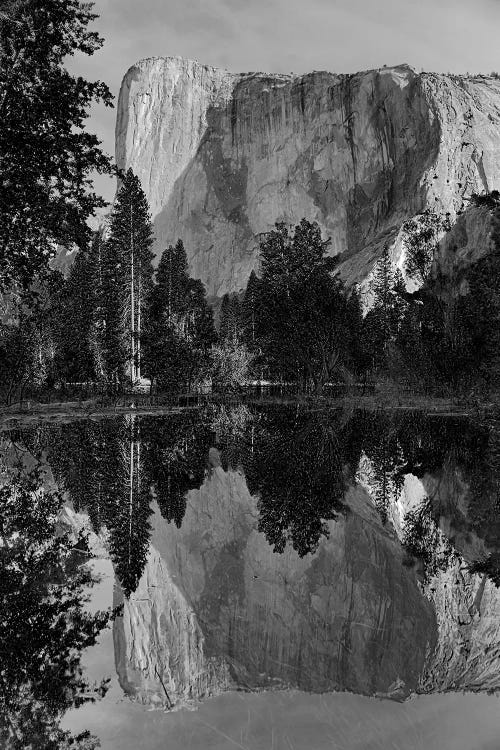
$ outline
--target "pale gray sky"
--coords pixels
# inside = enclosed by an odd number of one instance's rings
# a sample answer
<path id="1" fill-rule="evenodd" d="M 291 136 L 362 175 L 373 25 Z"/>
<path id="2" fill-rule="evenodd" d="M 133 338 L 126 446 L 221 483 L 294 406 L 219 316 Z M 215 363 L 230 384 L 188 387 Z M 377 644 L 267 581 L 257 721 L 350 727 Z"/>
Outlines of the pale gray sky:
<path id="1" fill-rule="evenodd" d="M 236 72 L 260 71 L 305 73 L 314 70 L 349 72 L 406 62 L 419 69 L 443 72 L 489 72 L 500 69 L 500 0 L 95 0 L 95 11 L 101 15 L 94 26 L 106 40 L 103 49 L 91 58 L 83 56 L 74 59 L 70 68 L 86 77 L 105 81 L 116 96 L 125 71 L 135 62 L 144 57 L 178 55 Z M 108 152 L 114 153 L 114 111 L 96 107 L 88 127 L 98 134 Z M 114 191 L 114 183 L 108 179 L 98 179 L 96 186 L 110 200 Z"/>

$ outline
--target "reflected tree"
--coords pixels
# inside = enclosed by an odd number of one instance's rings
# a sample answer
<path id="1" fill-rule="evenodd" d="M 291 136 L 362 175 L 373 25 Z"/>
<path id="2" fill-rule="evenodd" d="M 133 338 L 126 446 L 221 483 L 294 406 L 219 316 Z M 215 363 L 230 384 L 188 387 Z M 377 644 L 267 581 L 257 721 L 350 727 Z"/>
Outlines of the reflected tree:
<path id="1" fill-rule="evenodd" d="M 279 408 L 269 413 L 257 435 L 251 461 L 244 467 L 250 492 L 258 497 L 259 522 L 258 527 L 265 535 L 275 552 L 284 552 L 288 541 L 301 557 L 316 550 L 321 538 L 330 536 L 327 522 L 345 513 L 344 494 L 356 468 L 359 455 L 358 447 L 348 438 L 354 438 L 339 422 L 330 416 Z"/>
<path id="2" fill-rule="evenodd" d="M 144 437 L 144 451 L 145 471 L 162 516 L 169 522 L 173 521 L 179 529 L 186 510 L 187 494 L 189 490 L 197 489 L 202 485 L 207 471 L 209 450 L 212 444 L 212 434 L 206 421 L 197 413 L 187 412 L 182 414 L 176 414 L 163 418 L 150 418 L 146 417 L 142 419 L 142 429 Z"/>
<path id="3" fill-rule="evenodd" d="M 141 449 L 141 421 L 133 416 L 115 419 L 105 419 L 98 422 L 77 422 L 56 427 L 48 451 L 48 459 L 59 486 L 67 492 L 76 510 L 87 511 L 97 534 L 104 525 L 109 533 L 109 549 L 116 573 L 127 597 L 137 588 L 146 561 L 150 534 L 149 518 L 151 514 L 149 481 L 144 474 L 144 464 Z"/>
<path id="4" fill-rule="evenodd" d="M 404 518 L 402 542 L 404 547 L 409 554 L 421 561 L 423 565 L 424 579 L 427 580 L 438 573 L 438 571 L 447 569 L 451 557 L 453 553 L 453 549 L 450 543 L 439 529 L 433 516 L 431 503 L 428 498 L 421 506 L 408 512 Z"/>
<path id="5" fill-rule="evenodd" d="M 42 750 L 59 750 L 63 748 L 92 749 L 100 744 L 88 731 L 75 736 L 61 728 L 60 721 L 66 710 L 94 701 L 105 694 L 108 680 L 93 685 L 86 680 L 81 664 L 82 650 L 95 644 L 98 635 L 113 617 L 110 611 L 91 614 L 85 606 L 89 590 L 98 581 L 87 565 L 75 564 L 75 546 L 89 557 L 86 539 L 82 536 L 75 542 L 57 522 L 62 498 L 57 493 L 44 489 L 44 478 L 38 469 L 27 472 L 20 466 L 0 489 L 0 646 L 1 654 L 0 677 L 0 745 L 9 750 L 35 748 Z"/>
<path id="6" fill-rule="evenodd" d="M 391 502 L 400 492 L 404 479 L 404 474 L 401 470 L 404 462 L 398 438 L 398 431 L 390 414 L 385 413 L 374 415 L 365 415 L 361 426 L 364 452 L 371 464 L 371 494 L 383 523 L 387 523 L 388 511 Z"/>

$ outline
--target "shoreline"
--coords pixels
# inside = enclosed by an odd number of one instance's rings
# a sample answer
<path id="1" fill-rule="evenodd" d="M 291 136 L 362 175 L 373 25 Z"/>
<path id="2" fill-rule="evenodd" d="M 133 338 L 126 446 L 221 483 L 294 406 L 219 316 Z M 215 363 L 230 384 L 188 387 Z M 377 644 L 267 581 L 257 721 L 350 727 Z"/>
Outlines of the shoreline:
<path id="1" fill-rule="evenodd" d="M 360 409 L 370 411 L 419 411 L 438 416 L 465 417 L 479 419 L 495 408 L 495 404 L 488 402 L 477 403 L 454 402 L 450 399 L 438 398 L 390 399 L 371 396 L 345 397 L 336 399 L 299 397 L 255 398 L 241 398 L 230 396 L 203 400 L 196 404 L 176 405 L 140 405 L 101 406 L 94 402 L 55 402 L 51 404 L 35 404 L 24 407 L 17 405 L 6 407 L 0 407 L 0 430 L 11 429 L 22 426 L 53 421 L 73 421 L 79 419 L 98 419 L 129 414 L 148 416 L 179 413 L 189 410 L 199 409 L 211 404 L 217 405 L 236 406 L 240 404 L 265 406 L 274 404 L 293 405 L 300 404 L 307 408 L 314 408 L 322 410 L 344 408 L 353 410 Z"/>

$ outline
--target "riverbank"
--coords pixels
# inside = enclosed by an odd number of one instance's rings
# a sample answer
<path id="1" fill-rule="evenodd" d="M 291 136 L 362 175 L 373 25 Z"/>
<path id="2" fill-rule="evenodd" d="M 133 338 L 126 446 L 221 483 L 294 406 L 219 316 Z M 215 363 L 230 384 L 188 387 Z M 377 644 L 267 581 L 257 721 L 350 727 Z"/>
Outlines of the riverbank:
<path id="1" fill-rule="evenodd" d="M 134 414 L 144 416 L 177 413 L 192 409 L 197 409 L 211 404 L 230 406 L 244 404 L 251 406 L 279 404 L 288 405 L 301 405 L 309 409 L 327 409 L 403 411 L 418 411 L 441 416 L 461 416 L 476 419 L 485 418 L 498 407 L 494 402 L 462 401 L 443 398 L 433 398 L 415 396 L 410 398 L 390 398 L 372 395 L 336 398 L 318 398 L 306 396 L 277 396 L 260 398 L 255 396 L 250 397 L 231 394 L 219 394 L 209 397 L 199 397 L 195 394 L 171 399 L 171 403 L 147 404 L 145 399 L 136 399 L 132 396 L 123 403 L 111 405 L 104 405 L 96 400 L 54 402 L 49 404 L 30 402 L 8 406 L 0 406 L 0 430 L 53 421 L 73 421 L 77 419 L 96 419 L 127 414 Z"/>

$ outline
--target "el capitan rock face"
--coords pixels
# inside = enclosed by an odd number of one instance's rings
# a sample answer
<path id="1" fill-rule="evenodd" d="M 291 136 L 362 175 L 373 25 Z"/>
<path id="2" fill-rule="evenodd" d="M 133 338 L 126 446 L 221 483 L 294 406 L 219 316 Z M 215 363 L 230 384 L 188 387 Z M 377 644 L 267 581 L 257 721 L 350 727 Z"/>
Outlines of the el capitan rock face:
<path id="1" fill-rule="evenodd" d="M 176 704 L 232 689 L 295 688 L 312 692 L 345 690 L 368 695 L 379 694 L 401 699 L 417 688 L 427 653 L 432 650 L 437 637 L 435 616 L 428 600 L 419 592 L 414 574 L 402 564 L 403 552 L 394 534 L 383 528 L 377 513 L 362 487 L 351 487 L 346 497 L 351 511 L 343 521 L 329 522 L 330 538 L 322 540 L 318 554 L 301 558 L 289 545 L 283 554 L 276 554 L 257 527 L 258 514 L 242 473 L 215 468 L 199 490 L 189 491 L 186 515 L 179 530 L 164 520 L 156 508 L 151 523 L 153 530 L 147 563 L 137 589 L 127 601 L 118 596 L 114 604 L 124 603 L 123 615 L 114 623 L 115 657 L 121 686 L 132 698 L 149 704 Z"/>
<path id="2" fill-rule="evenodd" d="M 397 263 L 401 252 L 401 223 L 428 207 L 449 214 L 453 221 L 471 193 L 500 188 L 500 81 L 493 78 L 419 74 L 405 65 L 348 75 L 319 72 L 303 75 L 233 74 L 179 58 L 151 58 L 137 63 L 125 75 L 119 95 L 116 130 L 116 157 L 119 168 L 131 167 L 139 177 L 151 205 L 156 235 L 156 255 L 179 237 L 185 241 L 192 275 L 205 283 L 211 296 L 243 288 L 251 270 L 257 266 L 258 236 L 279 220 L 294 224 L 303 217 L 317 221 L 332 240 L 331 253 L 345 253 L 341 273 L 350 282 L 364 279 L 387 241 L 394 245 L 393 258 Z"/>

